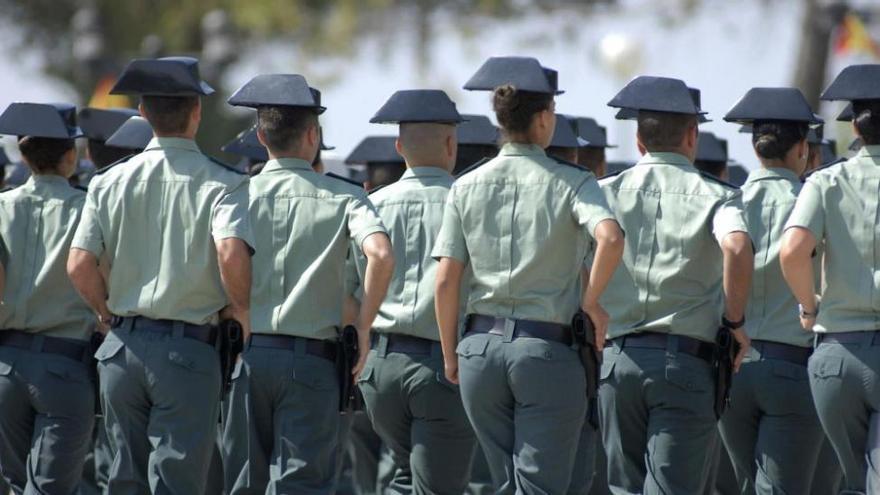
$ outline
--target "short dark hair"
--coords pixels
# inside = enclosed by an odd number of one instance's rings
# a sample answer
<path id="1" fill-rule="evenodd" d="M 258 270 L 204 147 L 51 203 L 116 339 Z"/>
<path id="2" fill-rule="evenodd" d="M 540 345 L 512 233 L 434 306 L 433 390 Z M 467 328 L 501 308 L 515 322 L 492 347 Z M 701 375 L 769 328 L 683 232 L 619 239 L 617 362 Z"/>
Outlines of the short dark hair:
<path id="1" fill-rule="evenodd" d="M 63 139 L 25 136 L 19 138 L 18 146 L 22 156 L 29 167 L 36 173 L 57 172 L 62 158 L 69 151 L 75 147 L 75 143 L 73 139 Z"/>
<path id="2" fill-rule="evenodd" d="M 145 117 L 155 131 L 162 134 L 178 134 L 186 131 L 192 112 L 199 103 L 199 96 L 155 96 L 145 95 L 140 98 Z"/>
<path id="3" fill-rule="evenodd" d="M 367 173 L 368 179 L 372 188 L 389 185 L 398 181 L 405 171 L 406 167 L 403 163 L 393 162 L 375 162 L 367 165 Z"/>
<path id="4" fill-rule="evenodd" d="M 767 159 L 783 159 L 792 147 L 805 138 L 808 130 L 808 124 L 804 122 L 780 121 L 755 121 L 753 127 L 752 142 L 755 150 L 760 157 Z"/>
<path id="5" fill-rule="evenodd" d="M 524 91 L 518 91 L 513 85 L 504 85 L 495 88 L 493 95 L 493 108 L 500 126 L 505 133 L 520 133 L 528 131 L 534 114 L 550 109 L 554 95 Z"/>
<path id="6" fill-rule="evenodd" d="M 294 150 L 298 146 L 306 132 L 312 127 L 317 125 L 317 114 L 313 109 L 301 107 L 281 106 L 266 106 L 258 108 L 258 127 L 266 142 L 267 147 L 273 152 Z"/>
<path id="7" fill-rule="evenodd" d="M 861 100 L 853 102 L 853 109 L 854 115 L 853 122 L 857 130 L 865 145 L 876 145 L 880 144 L 880 100 Z"/>
<path id="8" fill-rule="evenodd" d="M 606 157 L 605 148 L 599 147 L 582 147 L 578 149 L 578 164 L 587 168 L 596 175 L 599 166 L 606 163 Z"/>
<path id="9" fill-rule="evenodd" d="M 709 174 L 721 179 L 723 171 L 727 168 L 727 163 L 723 161 L 699 160 L 694 161 L 694 166 L 696 169 Z"/>
<path id="10" fill-rule="evenodd" d="M 89 139 L 87 143 L 87 147 L 90 159 L 97 169 L 101 169 L 126 157 L 133 154 L 133 150 L 106 145 L 104 141 Z"/>
<path id="11" fill-rule="evenodd" d="M 679 147 L 686 134 L 692 127 L 697 125 L 696 115 L 650 111 L 639 111 L 638 118 L 638 132 L 641 143 L 650 151 L 671 151 Z"/>
<path id="12" fill-rule="evenodd" d="M 578 157 L 579 150 L 575 147 L 571 147 L 551 146 L 546 149 L 547 155 L 552 156 L 565 161 L 573 163 L 577 161 Z"/>

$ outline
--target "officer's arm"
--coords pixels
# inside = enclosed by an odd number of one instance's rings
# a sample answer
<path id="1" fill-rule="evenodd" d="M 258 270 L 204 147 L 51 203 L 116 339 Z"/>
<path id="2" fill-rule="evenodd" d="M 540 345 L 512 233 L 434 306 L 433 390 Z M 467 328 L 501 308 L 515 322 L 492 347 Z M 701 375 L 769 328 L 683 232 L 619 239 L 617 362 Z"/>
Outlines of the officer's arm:
<path id="1" fill-rule="evenodd" d="M 780 262 L 783 275 L 793 294 L 802 306 L 804 311 L 812 314 L 816 313 L 816 302 L 813 263 L 812 256 L 817 244 L 815 236 L 809 229 L 801 227 L 792 227 L 786 231 L 780 251 Z M 812 323 L 802 322 L 807 330 L 812 328 Z"/>
<path id="2" fill-rule="evenodd" d="M 448 380 L 453 383 L 458 383 L 458 361 L 456 351 L 458 340 L 458 323 L 460 294 L 465 264 L 457 259 L 449 257 L 441 257 L 439 264 L 435 284 L 435 311 L 439 328 L 441 343 L 445 366 L 445 373 Z"/>
<path id="3" fill-rule="evenodd" d="M 2 304 L 4 299 L 5 281 L 5 269 L 4 265 L 0 262 L 0 304 Z"/>
<path id="4" fill-rule="evenodd" d="M 229 237 L 224 239 L 216 240 L 215 243 L 222 284 L 229 300 L 229 310 L 233 318 L 241 324 L 245 340 L 250 336 L 250 317 L 249 312 L 252 268 L 251 263 L 251 252 L 247 243 L 239 238 Z"/>
<path id="5" fill-rule="evenodd" d="M 606 219 L 597 225 L 593 234 L 596 244 L 592 267 L 589 272 L 588 284 L 581 303 L 583 309 L 590 317 L 596 329 L 597 348 L 604 348 L 604 342 L 607 331 L 609 317 L 599 303 L 599 298 L 607 287 L 622 257 L 624 249 L 624 236 L 616 220 Z"/>
<path id="6" fill-rule="evenodd" d="M 73 247 L 70 251 L 67 264 L 67 273 L 73 285 L 85 302 L 95 311 L 99 320 L 105 325 L 109 324 L 112 316 L 107 306 L 106 300 L 108 295 L 105 281 L 99 270 L 97 257 L 90 251 Z"/>
<path id="7" fill-rule="evenodd" d="M 754 253 L 751 239 L 747 233 L 742 231 L 736 231 L 726 234 L 720 244 L 723 256 L 723 285 L 725 308 L 725 317 L 731 321 L 739 321 L 743 319 L 747 302 L 754 266 Z M 732 334 L 739 345 L 739 351 L 734 361 L 734 369 L 738 371 L 740 366 L 750 347 L 750 340 L 743 327 L 738 329 L 732 329 Z"/>
<path id="8" fill-rule="evenodd" d="M 363 240 L 361 248 L 367 260 L 363 283 L 363 292 L 356 324 L 359 340 L 359 348 L 365 351 L 369 349 L 369 333 L 381 305 L 386 295 L 394 269 L 394 260 L 390 240 L 384 232 L 376 232 L 368 236 Z M 366 351 L 362 356 L 366 358 Z"/>

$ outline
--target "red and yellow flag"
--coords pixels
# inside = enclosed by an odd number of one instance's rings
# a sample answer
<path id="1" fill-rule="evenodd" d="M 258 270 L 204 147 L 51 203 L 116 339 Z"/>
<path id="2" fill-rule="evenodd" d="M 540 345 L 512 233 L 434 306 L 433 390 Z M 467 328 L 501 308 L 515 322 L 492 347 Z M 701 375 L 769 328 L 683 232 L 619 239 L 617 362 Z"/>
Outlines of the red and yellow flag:
<path id="1" fill-rule="evenodd" d="M 846 14 L 838 30 L 834 46 L 835 53 L 839 55 L 860 54 L 868 54 L 876 58 L 880 59 L 880 46 L 871 36 L 864 22 L 857 14 L 851 12 Z"/>
<path id="2" fill-rule="evenodd" d="M 94 108 L 126 108 L 131 107 L 131 102 L 128 96 L 124 95 L 112 95 L 110 92 L 116 82 L 116 78 L 113 74 L 103 76 L 98 82 L 90 100 L 88 106 Z"/>

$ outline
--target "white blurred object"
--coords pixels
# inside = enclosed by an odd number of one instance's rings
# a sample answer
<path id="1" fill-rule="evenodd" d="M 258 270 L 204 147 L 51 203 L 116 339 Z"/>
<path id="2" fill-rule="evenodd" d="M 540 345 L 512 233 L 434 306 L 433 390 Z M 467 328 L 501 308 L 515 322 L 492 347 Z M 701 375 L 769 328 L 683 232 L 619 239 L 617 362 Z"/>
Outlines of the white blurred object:
<path id="1" fill-rule="evenodd" d="M 616 78 L 623 81 L 629 80 L 641 69 L 642 63 L 642 48 L 640 43 L 635 39 L 626 34 L 618 33 L 611 33 L 606 35 L 600 40 L 599 47 L 600 62 L 613 73 Z"/>

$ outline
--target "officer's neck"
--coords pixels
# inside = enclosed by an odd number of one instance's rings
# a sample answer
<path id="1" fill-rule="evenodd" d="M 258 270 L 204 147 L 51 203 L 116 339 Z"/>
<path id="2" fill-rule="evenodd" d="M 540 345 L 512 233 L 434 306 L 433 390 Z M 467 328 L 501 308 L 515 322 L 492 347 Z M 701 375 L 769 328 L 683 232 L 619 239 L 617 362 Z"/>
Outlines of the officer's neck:
<path id="1" fill-rule="evenodd" d="M 435 168 L 447 171 L 448 173 L 451 169 L 451 167 L 447 165 L 441 164 L 441 160 L 436 160 L 429 162 L 414 162 L 406 161 L 406 168 L 410 169 L 417 168 Z"/>
<path id="2" fill-rule="evenodd" d="M 196 132 L 171 133 L 163 133 L 154 131 L 156 138 L 175 138 L 180 139 L 195 140 Z"/>

